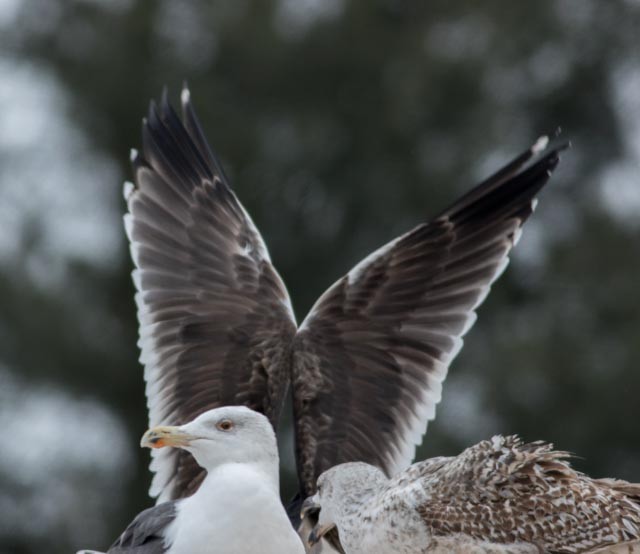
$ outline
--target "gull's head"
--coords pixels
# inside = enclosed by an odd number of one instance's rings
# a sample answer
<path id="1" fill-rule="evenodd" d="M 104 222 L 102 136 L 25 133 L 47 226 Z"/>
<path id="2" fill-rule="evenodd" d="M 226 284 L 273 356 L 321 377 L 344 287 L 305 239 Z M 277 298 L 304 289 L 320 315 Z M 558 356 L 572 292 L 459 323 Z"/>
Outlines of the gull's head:
<path id="1" fill-rule="evenodd" d="M 336 527 L 341 531 L 342 523 L 349 517 L 358 512 L 360 508 L 366 506 L 366 499 L 379 491 L 381 486 L 388 480 L 382 471 L 372 465 L 360 462 L 351 462 L 337 465 L 322 473 L 317 481 L 317 490 L 316 494 L 306 499 L 302 506 L 301 518 L 317 514 L 318 522 L 311 532 L 308 541 L 310 545 L 317 543 L 324 535 Z"/>
<path id="2" fill-rule="evenodd" d="M 192 454 L 200 466 L 209 471 L 221 465 L 231 463 L 265 463 L 278 466 L 278 455 L 275 435 L 271 425 L 265 416 L 244 406 L 226 406 L 205 412 L 189 423 L 179 426 L 162 426 L 154 427 L 145 432 L 141 440 L 141 446 L 152 448 L 174 447 L 186 450 Z"/>

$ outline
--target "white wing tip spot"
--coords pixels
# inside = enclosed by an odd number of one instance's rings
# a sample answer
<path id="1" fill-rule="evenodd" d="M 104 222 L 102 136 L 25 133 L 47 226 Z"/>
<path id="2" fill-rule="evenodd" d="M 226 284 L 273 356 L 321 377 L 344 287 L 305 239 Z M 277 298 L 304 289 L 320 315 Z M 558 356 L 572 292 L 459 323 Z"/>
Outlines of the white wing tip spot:
<path id="1" fill-rule="evenodd" d="M 519 242 L 521 238 L 522 234 L 522 227 L 517 227 L 513 234 L 512 243 L 513 247 L 515 247 Z"/>
<path id="2" fill-rule="evenodd" d="M 123 194 L 125 201 L 128 201 L 130 197 L 133 192 L 135 187 L 133 183 L 129 181 L 125 181 L 123 185 Z"/>
<path id="3" fill-rule="evenodd" d="M 181 101 L 183 105 L 187 105 L 190 101 L 190 92 L 186 85 L 182 88 L 181 95 Z"/>
<path id="4" fill-rule="evenodd" d="M 137 269 L 135 269 L 134 271 L 133 269 L 131 276 L 136 290 L 141 290 L 142 288 L 142 278 L 141 271 Z"/>
<path id="5" fill-rule="evenodd" d="M 132 213 L 125 213 L 124 217 L 123 215 L 123 220 L 126 234 L 130 242 L 133 242 L 133 218 L 131 214 Z"/>
<path id="6" fill-rule="evenodd" d="M 500 278 L 505 271 L 510 262 L 509 256 L 505 256 L 500 262 L 496 269 L 495 273 L 490 283 L 496 282 L 495 281 Z M 489 291 L 490 287 L 487 288 L 486 295 Z"/>
<path id="7" fill-rule="evenodd" d="M 477 314 L 475 311 L 471 311 L 468 315 L 465 322 L 463 327 L 459 335 L 461 337 L 465 335 L 472 327 L 475 323 L 477 319 Z"/>
<path id="8" fill-rule="evenodd" d="M 133 147 L 130 151 L 130 158 L 131 162 L 134 162 L 138 156 L 138 150 L 134 148 Z"/>
<path id="9" fill-rule="evenodd" d="M 532 213 L 535 211 L 538 205 L 538 200 L 537 198 L 533 198 L 531 202 L 531 209 Z"/>
<path id="10" fill-rule="evenodd" d="M 533 154 L 537 154 L 545 150 L 549 142 L 549 138 L 545 135 L 538 138 L 534 145 L 531 147 L 531 151 Z"/>

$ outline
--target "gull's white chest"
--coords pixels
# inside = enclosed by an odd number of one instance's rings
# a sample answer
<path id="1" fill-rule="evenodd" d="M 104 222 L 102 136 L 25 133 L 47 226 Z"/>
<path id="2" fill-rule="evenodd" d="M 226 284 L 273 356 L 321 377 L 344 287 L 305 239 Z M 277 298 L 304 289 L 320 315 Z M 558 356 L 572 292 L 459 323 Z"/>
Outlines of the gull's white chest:
<path id="1" fill-rule="evenodd" d="M 265 482 L 264 476 L 240 465 L 230 465 L 222 468 L 207 477 L 196 494 L 180 503 L 175 520 L 168 528 L 165 536 L 169 554 L 245 554 L 256 551 L 265 554 L 303 554 L 304 550 L 301 541 L 291 526 L 274 486 Z"/>

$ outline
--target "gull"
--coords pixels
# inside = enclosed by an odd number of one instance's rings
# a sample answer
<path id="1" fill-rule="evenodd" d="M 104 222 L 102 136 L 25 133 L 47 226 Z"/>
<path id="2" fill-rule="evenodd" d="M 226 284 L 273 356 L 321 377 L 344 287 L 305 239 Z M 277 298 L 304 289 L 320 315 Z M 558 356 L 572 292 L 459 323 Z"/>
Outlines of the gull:
<path id="1" fill-rule="evenodd" d="M 188 498 L 161 503 L 140 513 L 111 547 L 107 554 L 303 554 L 305 550 L 300 538 L 293 528 L 279 497 L 279 462 L 275 433 L 266 416 L 242 406 L 228 406 L 207 411 L 188 424 L 180 426 L 160 426 L 149 429 L 142 437 L 141 445 L 155 449 L 167 447 L 180 448 L 190 453 L 206 475 L 197 491 Z"/>
<path id="2" fill-rule="evenodd" d="M 314 543 L 325 533 L 336 526 L 345 554 L 485 554 L 597 553 L 620 554 L 640 553 L 640 485 L 612 479 L 592 479 L 572 469 L 567 460 L 568 453 L 554 450 L 551 444 L 540 442 L 524 443 L 516 436 L 497 436 L 468 448 L 457 457 L 439 457 L 417 463 L 390 479 L 376 467 L 360 462 L 340 464 L 324 472 L 317 481 L 317 493 L 303 503 L 303 512 L 320 510 L 318 524 L 311 533 L 310 542 Z"/>

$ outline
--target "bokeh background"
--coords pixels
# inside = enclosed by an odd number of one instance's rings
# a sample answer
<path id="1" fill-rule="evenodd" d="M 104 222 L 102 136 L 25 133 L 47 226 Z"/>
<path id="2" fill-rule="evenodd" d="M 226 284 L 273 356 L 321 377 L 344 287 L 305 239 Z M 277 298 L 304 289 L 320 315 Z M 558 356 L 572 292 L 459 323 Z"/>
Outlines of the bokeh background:
<path id="1" fill-rule="evenodd" d="M 640 8 L 638 0 L 539 0 L 535 2 L 409 0 L 0 0 L 0 553 L 66 553 L 81 547 L 106 547 L 138 511 L 148 505 L 148 454 L 136 445 L 147 424 L 128 251 L 122 227 L 121 181 L 130 177 L 129 148 L 140 144 L 140 122 L 149 101 L 167 85 L 175 101 L 185 78 L 208 135 L 220 155 L 231 182 L 264 235 L 301 318 L 324 289 L 370 251 L 441 210 L 458 195 L 542 135 L 562 126 L 562 137 L 573 142 L 526 229 L 507 272 L 495 286 L 449 375 L 436 421 L 431 424 L 419 457 L 453 453 L 490 434 L 518 432 L 526 439 L 547 439 L 582 456 L 575 465 L 597 476 L 610 475 L 640 481 Z M 283 495 L 295 488 L 289 423 L 282 427 Z"/>

